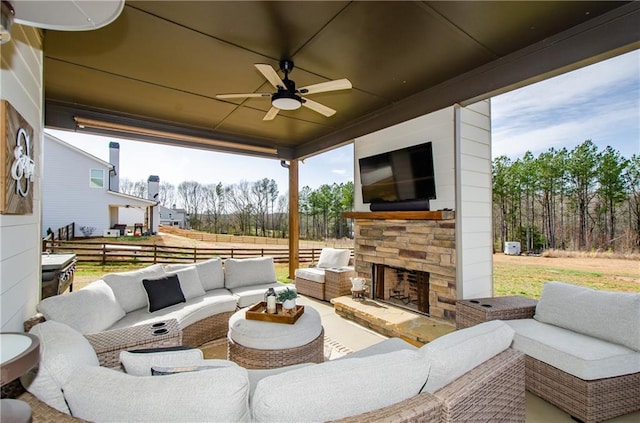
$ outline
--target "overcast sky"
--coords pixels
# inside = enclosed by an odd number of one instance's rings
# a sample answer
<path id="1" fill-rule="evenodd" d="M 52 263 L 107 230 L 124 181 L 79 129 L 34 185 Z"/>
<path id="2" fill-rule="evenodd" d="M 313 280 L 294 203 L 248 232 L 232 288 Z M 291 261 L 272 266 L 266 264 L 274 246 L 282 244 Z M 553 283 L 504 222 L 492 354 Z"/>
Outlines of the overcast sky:
<path id="1" fill-rule="evenodd" d="M 590 138 L 602 150 L 609 144 L 627 158 L 640 152 L 640 51 L 635 51 L 496 97 L 492 98 L 492 157 L 503 155 L 516 159 L 529 150 L 536 155 L 553 147 L 570 149 Z M 134 181 L 147 180 L 149 175 L 157 175 L 163 181 L 177 185 L 183 181 L 196 181 L 203 184 L 217 183 L 232 184 L 244 180 L 253 182 L 266 177 L 276 181 L 282 194 L 288 188 L 288 171 L 280 166 L 280 161 L 181 148 L 119 139 L 105 138 L 63 131 L 46 130 L 51 134 L 108 162 L 108 143 L 116 140 L 120 145 L 120 176 Z M 300 187 L 309 186 L 314 189 L 323 184 L 341 183 L 353 180 L 353 147 L 349 145 L 305 160 L 300 166 Z"/>

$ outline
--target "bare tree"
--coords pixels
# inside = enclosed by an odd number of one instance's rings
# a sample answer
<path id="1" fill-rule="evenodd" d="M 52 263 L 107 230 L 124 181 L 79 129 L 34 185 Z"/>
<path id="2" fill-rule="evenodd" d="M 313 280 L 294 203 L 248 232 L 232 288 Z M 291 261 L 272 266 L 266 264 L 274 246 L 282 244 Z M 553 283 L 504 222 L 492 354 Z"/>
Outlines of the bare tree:
<path id="1" fill-rule="evenodd" d="M 176 200 L 176 190 L 174 185 L 168 182 L 160 182 L 159 189 L 159 203 L 168 208 L 173 208 L 175 204 Z"/>
<path id="2" fill-rule="evenodd" d="M 195 181 L 184 181 L 178 185 L 178 195 L 189 215 L 191 227 L 195 229 L 200 229 L 201 224 L 200 220 L 200 216 L 202 209 L 203 200 L 202 189 L 202 185 Z"/>

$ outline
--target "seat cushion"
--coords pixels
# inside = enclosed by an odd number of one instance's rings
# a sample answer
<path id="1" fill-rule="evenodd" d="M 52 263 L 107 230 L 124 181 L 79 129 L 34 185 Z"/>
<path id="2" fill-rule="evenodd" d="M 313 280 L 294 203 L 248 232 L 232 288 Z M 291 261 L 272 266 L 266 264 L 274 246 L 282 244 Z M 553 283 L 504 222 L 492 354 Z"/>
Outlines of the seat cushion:
<path id="1" fill-rule="evenodd" d="M 164 276 L 165 272 L 161 264 L 155 264 L 145 268 L 133 271 L 107 274 L 102 278 L 111 288 L 118 302 L 126 313 L 142 308 L 147 306 L 147 296 L 142 284 L 142 279 L 155 279 Z"/>
<path id="2" fill-rule="evenodd" d="M 431 366 L 429 378 L 422 391 L 432 393 L 447 385 L 465 373 L 505 350 L 511 345 L 514 333 L 513 329 L 500 320 L 494 320 L 446 334 L 421 347 L 419 351 Z"/>
<path id="3" fill-rule="evenodd" d="M 246 309 L 240 310 L 233 315 L 229 321 L 229 337 L 235 342 L 245 347 L 263 350 L 276 350 L 297 347 L 305 345 L 316 339 L 320 334 L 322 330 L 320 315 L 316 310 L 310 307 L 305 307 L 305 311 L 293 325 L 287 324 L 282 324 L 253 320 L 245 319 Z"/>
<path id="4" fill-rule="evenodd" d="M 170 272 L 186 268 L 186 267 L 195 266 L 199 276 L 200 281 L 204 290 L 206 291 L 224 288 L 224 273 L 222 265 L 222 260 L 219 258 L 213 258 L 208 260 L 200 262 L 185 264 L 173 264 L 165 266 L 165 271 Z"/>
<path id="5" fill-rule="evenodd" d="M 240 259 L 229 259 L 225 260 L 225 288 L 231 289 L 254 285 L 259 285 L 276 282 L 276 277 L 274 263 L 272 257 L 258 257 L 260 258 Z"/>
<path id="6" fill-rule="evenodd" d="M 199 362 L 204 359 L 202 351 L 198 348 L 180 349 L 176 350 L 170 348 L 165 351 L 160 351 L 151 353 L 131 351 L 121 351 L 119 357 L 120 362 L 128 374 L 139 376 L 147 376 L 151 375 L 151 367 L 156 366 L 165 366 L 163 367 L 191 365 Z"/>
<path id="7" fill-rule="evenodd" d="M 167 271 L 167 275 L 177 275 L 179 280 L 181 290 L 186 300 L 201 296 L 205 294 L 198 272 L 195 266 L 190 266 L 182 269 L 178 269 L 170 271 Z"/>
<path id="8" fill-rule="evenodd" d="M 519 319 L 505 322 L 515 330 L 513 348 L 563 371 L 584 380 L 592 380 L 630 374 L 640 372 L 640 353 L 620 345 L 551 325 L 539 322 L 533 319 Z"/>
<path id="9" fill-rule="evenodd" d="M 346 266 L 349 264 L 350 254 L 350 250 L 346 249 L 322 248 L 317 267 L 322 268 L 337 268 Z"/>
<path id="10" fill-rule="evenodd" d="M 300 278 L 319 283 L 324 283 L 325 279 L 325 268 L 320 268 L 313 267 L 311 268 L 300 268 L 295 270 L 295 277 Z"/>
<path id="11" fill-rule="evenodd" d="M 548 282 L 543 285 L 542 293 L 536 308 L 534 318 L 540 322 L 560 327 L 622 345 L 640 352 L 640 297 L 640 293 L 626 293 L 601 291 L 559 282 Z"/>
<path id="12" fill-rule="evenodd" d="M 146 309 L 142 309 L 129 313 L 122 319 L 112 325 L 109 329 L 117 329 L 144 324 L 148 324 L 169 319 L 176 319 L 182 329 L 205 318 L 222 313 L 236 311 L 236 299 L 227 289 L 220 289 L 218 290 L 208 291 L 204 296 L 195 298 L 179 304 L 162 309 L 152 313 L 148 313 Z"/>
<path id="13" fill-rule="evenodd" d="M 415 351 L 401 350 L 395 352 L 368 357 L 329 361 L 324 363 L 304 367 L 264 378 L 258 382 L 252 398 L 251 408 L 255 422 L 293 422 L 326 421 L 355 415 L 374 410 L 399 402 L 417 395 L 429 374 L 429 364 Z"/>
<path id="14" fill-rule="evenodd" d="M 240 308 L 248 307 L 264 300 L 265 292 L 270 288 L 274 288 L 277 293 L 286 289 L 288 285 L 277 282 L 272 282 L 272 283 L 256 285 L 244 286 L 231 289 L 230 292 L 236 297 L 238 306 Z"/>
<path id="15" fill-rule="evenodd" d="M 102 280 L 98 280 L 77 291 L 63 295 L 59 295 L 46 298 L 36 306 L 37 310 L 42 313 L 46 320 L 58 321 L 67 325 L 83 334 L 88 334 L 102 331 L 109 327 L 124 316 L 125 312 L 117 301 L 112 289 Z"/>
<path id="16" fill-rule="evenodd" d="M 69 410 L 63 394 L 62 387 L 81 366 L 99 366 L 97 355 L 88 341 L 83 335 L 65 324 L 54 321 L 46 321 L 33 327 L 29 332 L 38 337 L 40 342 L 40 357 L 38 366 L 25 374 L 20 380 L 24 387 L 39 400 L 60 411 L 69 414 Z"/>

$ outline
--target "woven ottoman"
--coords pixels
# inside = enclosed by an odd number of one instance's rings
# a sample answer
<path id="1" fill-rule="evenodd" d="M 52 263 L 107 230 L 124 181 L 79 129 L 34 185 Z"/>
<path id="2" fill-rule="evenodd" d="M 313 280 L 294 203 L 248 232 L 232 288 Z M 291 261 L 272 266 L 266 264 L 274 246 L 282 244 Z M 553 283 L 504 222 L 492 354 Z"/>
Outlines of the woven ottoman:
<path id="1" fill-rule="evenodd" d="M 300 363 L 320 363 L 324 361 L 324 333 L 319 313 L 313 307 L 305 306 L 304 312 L 294 324 L 278 323 L 246 319 L 245 314 L 247 309 L 241 309 L 232 316 L 229 321 L 228 344 L 228 359 L 246 368 L 257 369 L 277 368 Z"/>

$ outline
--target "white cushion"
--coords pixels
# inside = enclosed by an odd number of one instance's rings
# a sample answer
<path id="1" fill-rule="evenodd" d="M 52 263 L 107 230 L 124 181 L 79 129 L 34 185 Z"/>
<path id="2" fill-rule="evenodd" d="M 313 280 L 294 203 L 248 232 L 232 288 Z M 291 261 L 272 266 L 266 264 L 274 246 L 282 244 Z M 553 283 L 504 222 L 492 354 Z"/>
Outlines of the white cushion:
<path id="1" fill-rule="evenodd" d="M 146 309 L 141 309 L 128 313 L 125 317 L 114 324 L 108 329 L 117 329 L 144 324 L 150 324 L 160 321 L 165 321 L 169 319 L 176 319 L 182 329 L 205 318 L 225 312 L 231 312 L 236 310 L 236 297 L 232 296 L 228 290 L 224 289 L 209 291 L 203 296 L 191 299 L 185 303 L 181 303 L 158 310 L 152 313 L 148 313 Z"/>
<path id="2" fill-rule="evenodd" d="M 304 279 L 319 283 L 324 283 L 325 279 L 325 268 L 300 268 L 295 270 L 295 277 Z"/>
<path id="3" fill-rule="evenodd" d="M 77 372 L 63 387 L 70 410 L 74 416 L 91 421 L 116 422 L 247 422 L 251 420 L 248 403 L 249 393 L 249 383 L 246 369 L 239 366 L 182 373 L 163 376 L 135 376 L 101 367 L 85 368 Z"/>
<path id="4" fill-rule="evenodd" d="M 417 352 L 404 350 L 363 358 L 357 358 L 331 361 L 290 371 L 267 377 L 258 382 L 251 403 L 253 417 L 256 422 L 293 422 L 326 421 L 355 415 L 374 410 L 399 402 L 417 395 L 429 374 L 429 365 Z"/>
<path id="5" fill-rule="evenodd" d="M 54 321 L 46 321 L 35 326 L 28 332 L 40 338 L 40 357 L 38 367 L 31 370 L 21 378 L 22 385 L 32 394 L 41 401 L 62 412 L 69 414 L 69 410 L 62 391 L 62 387 L 80 366 L 99 366 L 97 355 L 85 337 L 74 329 L 62 323 Z"/>
<path id="6" fill-rule="evenodd" d="M 367 357 L 380 354 L 384 354 L 401 350 L 417 351 L 419 348 L 399 338 L 390 338 L 371 346 L 348 354 L 337 359 L 360 358 Z"/>
<path id="7" fill-rule="evenodd" d="M 347 266 L 349 262 L 350 256 L 350 250 L 346 249 L 322 248 L 317 267 L 322 268 L 337 268 Z"/>
<path id="8" fill-rule="evenodd" d="M 293 325 L 287 324 L 280 324 L 254 320 L 245 319 L 246 309 L 240 310 L 233 315 L 229 321 L 229 336 L 235 342 L 246 347 L 263 350 L 273 350 L 297 347 L 305 345 L 316 339 L 320 334 L 322 330 L 320 315 L 314 308 L 307 306 L 304 312 Z"/>
<path id="9" fill-rule="evenodd" d="M 166 273 L 169 274 L 176 274 L 178 277 L 181 289 L 186 300 L 205 295 L 205 291 L 201 283 L 198 272 L 195 266 L 191 266 L 182 269 L 174 270 Z"/>
<path id="10" fill-rule="evenodd" d="M 195 348 L 190 349 L 173 351 L 166 351 L 147 353 L 124 351 L 120 351 L 119 359 L 125 370 L 129 374 L 139 376 L 151 376 L 151 367 L 157 366 L 164 367 L 181 366 L 192 365 L 203 360 L 203 355 L 202 350 Z"/>
<path id="11" fill-rule="evenodd" d="M 431 371 L 428 380 L 421 392 L 428 392 L 433 393 L 484 362 L 508 348 L 512 342 L 514 330 L 502 321 L 494 320 L 450 333 L 440 337 L 420 348 L 420 353 L 431 365 Z"/>
<path id="12" fill-rule="evenodd" d="M 584 380 L 591 380 L 612 377 L 640 372 L 640 353 L 620 345 L 552 325 L 539 322 L 533 319 L 522 319 L 516 320 L 504 321 L 514 329 L 515 333 L 512 347 L 528 355 Z"/>
<path id="13" fill-rule="evenodd" d="M 543 290 L 534 315 L 536 320 L 623 345 L 636 351 L 640 351 L 640 297 L 640 293 L 627 293 L 600 291 L 574 285 L 558 282 L 548 282 L 543 285 Z"/>
<path id="14" fill-rule="evenodd" d="M 222 265 L 222 260 L 219 258 L 213 258 L 205 261 L 188 264 L 174 264 L 166 265 L 165 268 L 168 271 L 173 271 L 182 269 L 186 267 L 195 266 L 197 270 L 202 286 L 205 291 L 216 289 L 224 288 L 224 273 Z"/>
<path id="15" fill-rule="evenodd" d="M 259 257 L 261 258 L 241 259 L 229 259 L 225 260 L 225 288 L 230 289 L 246 286 L 273 283 L 277 280 L 275 272 L 274 262 L 272 257 Z"/>
<path id="16" fill-rule="evenodd" d="M 264 369 L 247 369 L 250 385 L 250 394 L 249 392 L 250 403 L 252 402 L 252 398 L 256 387 L 259 381 L 267 377 L 271 376 L 292 370 L 303 367 L 312 366 L 316 363 L 300 363 L 292 365 L 283 367 Z"/>
<path id="17" fill-rule="evenodd" d="M 117 301 L 112 289 L 102 280 L 98 280 L 77 291 L 66 294 L 46 298 L 36 306 L 37 310 L 42 313 L 46 320 L 58 321 L 67 325 L 83 334 L 88 334 L 102 331 L 109 327 L 124 316 L 125 312 Z"/>
<path id="18" fill-rule="evenodd" d="M 274 282 L 272 283 L 246 286 L 230 289 L 231 293 L 237 298 L 237 303 L 239 308 L 247 307 L 255 304 L 258 302 L 264 301 L 265 292 L 270 288 L 274 288 L 277 293 L 286 289 L 288 285 L 290 287 L 292 286 L 278 282 Z"/>
<path id="19" fill-rule="evenodd" d="M 165 271 L 161 264 L 155 264 L 145 268 L 133 271 L 107 274 L 103 276 L 103 280 L 110 286 L 118 302 L 124 310 L 127 313 L 147 306 L 147 295 L 142 284 L 142 279 L 156 279 L 165 275 Z"/>

